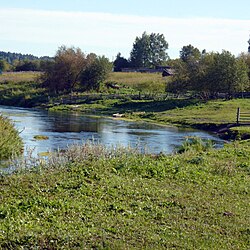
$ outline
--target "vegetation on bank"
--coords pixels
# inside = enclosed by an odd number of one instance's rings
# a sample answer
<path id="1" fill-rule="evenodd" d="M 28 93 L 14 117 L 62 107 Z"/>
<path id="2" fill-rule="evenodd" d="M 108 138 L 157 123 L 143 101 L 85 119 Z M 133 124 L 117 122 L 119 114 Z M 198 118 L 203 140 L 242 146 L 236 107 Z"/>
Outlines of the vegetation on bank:
<path id="1" fill-rule="evenodd" d="M 199 99 L 190 98 L 190 96 L 176 95 L 164 93 L 164 87 L 167 80 L 163 80 L 160 74 L 136 73 L 115 72 L 110 74 L 106 82 L 111 83 L 119 88 L 108 88 L 106 83 L 102 84 L 99 92 L 82 92 L 80 91 L 69 94 L 51 95 L 34 80 L 37 78 L 37 73 L 33 73 L 33 81 L 27 82 L 22 81 L 23 77 L 21 73 L 6 74 L 0 75 L 0 93 L 1 97 L 0 104 L 30 107 L 41 107 L 48 108 L 52 111 L 70 111 L 93 115 L 104 115 L 111 116 L 115 113 L 122 113 L 124 119 L 145 120 L 165 124 L 171 124 L 194 127 L 196 128 L 215 131 L 222 125 L 236 122 L 236 111 L 239 106 L 243 111 L 248 112 L 250 108 L 249 99 L 234 99 L 230 100 L 222 99 L 208 101 Z M 249 126 L 242 128 L 236 128 L 228 130 L 224 138 L 249 138 Z M 28 73 L 31 79 L 32 73 Z M 12 80 L 8 79 L 9 76 Z"/>
<path id="2" fill-rule="evenodd" d="M 23 149 L 23 144 L 18 132 L 14 127 L 12 123 L 8 118 L 4 117 L 0 114 L 0 160 L 6 159 L 12 157 L 10 156 L 15 156 L 20 155 Z"/>
<path id="3" fill-rule="evenodd" d="M 135 150 L 120 148 L 109 149 L 102 146 L 88 143 L 82 146 L 73 146 L 58 156 L 50 156 L 48 164 L 36 161 L 38 166 L 1 177 L 0 186 L 0 249 L 7 249 L 112 249 L 250 249 L 250 221 L 249 217 L 250 189 L 250 142 L 246 141 L 225 145 L 224 149 L 216 150 L 206 146 L 200 146 L 201 141 L 193 140 L 194 144 L 185 144 L 179 154 L 169 156 L 161 155 L 143 155 Z"/>

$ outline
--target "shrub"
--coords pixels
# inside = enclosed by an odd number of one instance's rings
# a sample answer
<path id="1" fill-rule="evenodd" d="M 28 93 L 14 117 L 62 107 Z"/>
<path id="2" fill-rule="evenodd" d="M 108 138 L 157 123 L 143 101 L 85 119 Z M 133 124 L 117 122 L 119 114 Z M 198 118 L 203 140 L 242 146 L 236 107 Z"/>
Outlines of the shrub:
<path id="1" fill-rule="evenodd" d="M 184 141 L 182 145 L 177 148 L 177 153 L 183 153 L 187 151 L 193 150 L 194 151 L 200 152 L 201 151 L 207 151 L 209 149 L 213 148 L 213 142 L 210 140 L 204 140 L 199 137 L 187 137 L 185 141 Z"/>

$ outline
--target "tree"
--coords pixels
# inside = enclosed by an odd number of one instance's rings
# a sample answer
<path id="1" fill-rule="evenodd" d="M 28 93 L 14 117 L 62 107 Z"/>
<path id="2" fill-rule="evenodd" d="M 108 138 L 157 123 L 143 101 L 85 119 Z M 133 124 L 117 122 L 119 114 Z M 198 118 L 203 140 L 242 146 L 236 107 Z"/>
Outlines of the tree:
<path id="1" fill-rule="evenodd" d="M 150 57 L 149 62 L 150 60 L 151 65 L 155 66 L 159 65 L 163 65 L 166 61 L 169 58 L 167 53 L 166 52 L 167 48 L 168 50 L 168 44 L 165 39 L 164 35 L 162 34 L 151 33 L 150 36 Z"/>
<path id="2" fill-rule="evenodd" d="M 15 71 L 40 71 L 40 61 L 38 60 L 32 60 L 32 61 L 24 59 L 26 60 L 22 61 L 19 61 L 15 68 Z"/>
<path id="3" fill-rule="evenodd" d="M 185 62 L 193 62 L 200 59 L 201 55 L 201 54 L 198 48 L 193 47 L 190 43 L 188 46 L 183 46 L 182 50 L 180 52 L 180 59 L 181 59 Z M 206 52 L 203 49 L 204 53 Z"/>
<path id="4" fill-rule="evenodd" d="M 144 32 L 141 37 L 136 37 L 134 44 L 133 43 L 133 48 L 130 54 L 130 61 L 132 66 L 135 67 L 152 67 L 158 65 L 160 65 L 168 59 L 168 55 L 166 51 L 168 48 L 168 43 L 167 43 L 163 34 L 160 34 L 152 33 L 149 35 L 145 32 Z"/>
<path id="5" fill-rule="evenodd" d="M 209 82 L 211 92 L 222 92 L 227 94 L 230 96 L 237 92 L 245 91 L 249 86 L 248 72 L 248 68 L 245 62 L 241 59 L 237 58 L 228 51 L 222 51 L 222 53 L 217 53 L 214 55 L 214 59 L 212 64 L 208 69 L 206 76 L 206 81 Z"/>
<path id="6" fill-rule="evenodd" d="M 80 79 L 81 74 L 87 66 L 89 61 L 84 54 L 79 48 L 73 48 L 75 47 L 68 48 L 65 46 L 61 46 L 56 53 L 54 61 L 48 61 L 44 66 L 43 64 L 44 69 L 44 73 L 42 77 L 44 84 L 44 86 L 48 88 L 52 91 L 58 92 L 61 91 L 66 91 L 68 92 L 73 90 L 76 84 Z"/>
<path id="7" fill-rule="evenodd" d="M 0 75 L 4 69 L 4 67 L 5 65 L 3 60 L 0 60 Z"/>
<path id="8" fill-rule="evenodd" d="M 121 56 L 121 53 L 118 53 L 115 60 L 113 64 L 114 66 L 114 70 L 115 72 L 119 72 L 123 69 L 121 68 L 125 68 L 129 67 L 129 63 L 127 59 Z"/>
<path id="9" fill-rule="evenodd" d="M 242 58 L 235 58 L 231 53 L 227 51 L 223 51 L 222 53 L 204 53 L 202 57 L 198 60 L 186 60 L 180 59 L 174 66 L 175 71 L 175 75 L 171 83 L 167 87 L 167 91 L 174 92 L 182 91 L 183 92 L 192 91 L 198 94 L 204 98 L 209 98 L 218 96 L 218 93 L 223 93 L 230 97 L 235 93 L 244 91 L 249 89 L 248 67 Z"/>
<path id="10" fill-rule="evenodd" d="M 112 70 L 112 63 L 109 62 L 109 59 L 104 56 L 94 56 L 92 53 L 92 57 L 91 62 L 81 74 L 80 80 L 84 90 L 95 90 L 99 91 L 100 88 L 100 84 L 108 77 L 108 75 Z"/>
<path id="11" fill-rule="evenodd" d="M 248 66 L 249 70 L 248 73 L 249 79 L 250 77 L 250 53 L 241 53 L 239 56 L 239 58 L 243 60 Z"/>

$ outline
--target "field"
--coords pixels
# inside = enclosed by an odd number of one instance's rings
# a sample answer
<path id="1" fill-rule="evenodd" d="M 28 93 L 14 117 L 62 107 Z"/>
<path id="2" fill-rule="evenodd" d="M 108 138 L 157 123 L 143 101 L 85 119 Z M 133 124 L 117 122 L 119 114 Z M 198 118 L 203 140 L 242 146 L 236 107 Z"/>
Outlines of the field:
<path id="1" fill-rule="evenodd" d="M 161 74 L 159 73 L 138 73 L 128 72 L 130 73 L 124 72 L 115 72 L 110 74 L 109 79 L 108 77 L 107 82 L 112 82 L 117 83 L 118 86 L 122 86 L 132 88 L 130 89 L 136 90 L 141 92 L 156 93 L 160 94 L 165 93 L 167 78 L 163 78 Z"/>
<path id="2" fill-rule="evenodd" d="M 39 72 L 11 72 L 9 73 L 3 73 L 0 77 L 0 104 L 5 105 L 16 106 L 29 107 L 38 106 L 47 101 L 48 100 L 47 96 L 45 89 L 41 88 L 39 83 L 38 78 L 40 74 Z"/>
<path id="3" fill-rule="evenodd" d="M 6 82 L 25 82 L 34 81 L 40 76 L 40 72 L 6 72 L 1 75 L 0 76 L 0 84 Z"/>
<path id="4" fill-rule="evenodd" d="M 170 156 L 161 155 L 142 155 L 135 151 L 123 148 L 107 149 L 100 145 L 86 144 L 82 146 L 75 146 L 58 157 L 52 157 L 48 165 L 45 164 L 7 176 L 2 176 L 0 184 L 0 249 L 7 249 L 226 249 L 249 249 L 250 245 L 250 195 L 249 177 L 250 169 L 250 145 L 248 141 L 226 145 L 224 149 L 215 150 L 203 145 L 199 139 L 194 139 L 192 144 L 187 143 L 181 148 L 183 153 Z"/>
<path id="5" fill-rule="evenodd" d="M 109 148 L 89 142 L 83 145 L 75 145 L 63 152 L 48 155 L 48 161 L 41 159 L 24 159 L 19 162 L 14 161 L 11 165 L 19 167 L 12 175 L 0 171 L 0 249 L 226 249 L 250 249 L 250 243 L 250 184 L 250 140 L 236 141 L 226 145 L 221 149 L 214 149 L 211 142 L 205 142 L 198 138 L 188 138 L 174 155 L 154 155 L 142 154 L 135 149 L 117 147 Z M 5 75 L 0 76 L 0 94 L 2 104 L 29 106 L 40 106 L 46 103 L 46 107 L 55 110 L 80 112 L 84 114 L 109 115 L 119 112 L 124 115 L 123 119 L 144 120 L 157 123 L 197 127 L 210 130 L 227 123 L 236 122 L 236 110 L 239 106 L 243 111 L 250 109 L 249 99 L 213 100 L 206 102 L 196 99 L 170 98 L 163 91 L 164 82 L 157 74 L 113 73 L 108 81 L 115 83 L 122 88 L 96 93 L 74 93 L 73 103 L 63 103 L 69 96 L 51 97 L 48 104 L 48 97 L 35 79 L 36 75 L 24 81 L 22 74 L 9 75 L 7 81 Z M 249 134 L 249 127 L 228 130 L 236 138 L 240 139 Z M 12 124 L 5 124 L 6 120 L 0 117 L 0 133 L 6 134 L 5 127 Z M 11 145 L 17 148 L 8 138 L 5 145 Z"/>

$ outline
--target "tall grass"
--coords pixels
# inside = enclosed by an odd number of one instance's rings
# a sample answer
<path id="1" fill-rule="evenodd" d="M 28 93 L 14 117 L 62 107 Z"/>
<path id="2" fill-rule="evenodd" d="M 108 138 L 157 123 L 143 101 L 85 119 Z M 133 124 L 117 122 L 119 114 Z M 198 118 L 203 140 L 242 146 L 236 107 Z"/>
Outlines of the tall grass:
<path id="1" fill-rule="evenodd" d="M 249 249 L 250 244 L 249 211 L 249 174 L 250 168 L 249 164 L 250 146 L 249 142 L 235 143 L 219 150 L 209 149 L 196 151 L 188 150 L 183 153 L 169 156 L 163 155 L 149 155 L 123 148 L 117 148 L 109 149 L 102 146 L 88 143 L 82 146 L 73 145 L 73 147 L 50 156 L 49 165 L 42 162 L 28 171 L 20 171 L 11 175 L 2 176 L 0 180 L 0 248 L 5 249 L 226 249 Z"/>
<path id="2" fill-rule="evenodd" d="M 161 74 L 159 73 L 148 73 L 128 72 L 113 72 L 109 77 L 107 81 L 114 82 L 118 84 L 119 86 L 128 87 L 134 90 L 141 91 L 139 92 L 146 93 L 165 93 L 166 82 L 166 78 L 163 78 Z"/>
<path id="3" fill-rule="evenodd" d="M 34 81 L 39 77 L 41 73 L 39 72 L 33 72 L 30 71 L 26 72 L 6 72 L 0 75 L 0 84 L 8 82 L 16 82 L 14 83 L 23 82 L 29 82 Z"/>
<path id="4" fill-rule="evenodd" d="M 14 126 L 11 121 L 7 118 L 0 115 L 0 160 L 9 158 L 14 155 L 18 155 L 22 152 L 23 144 L 18 132 L 14 127 Z"/>

